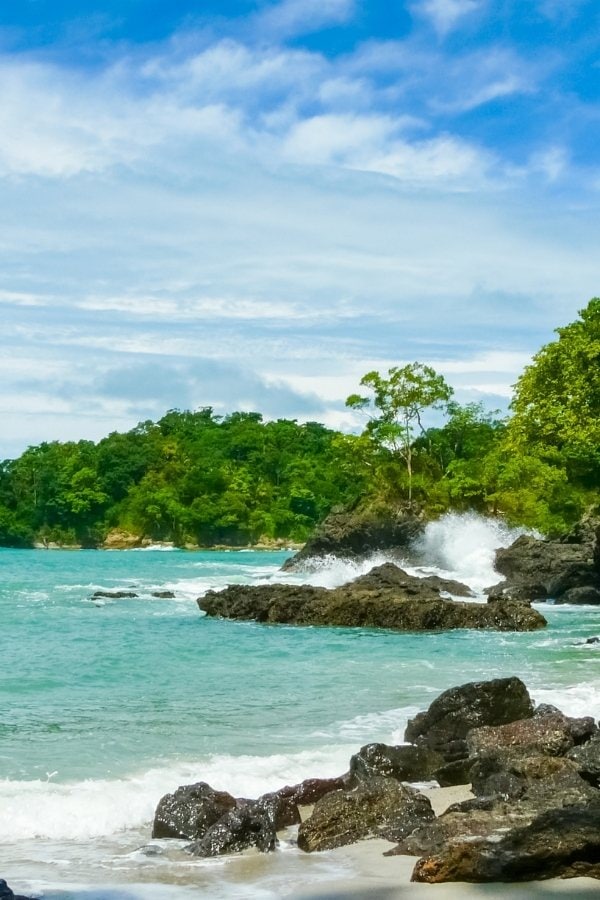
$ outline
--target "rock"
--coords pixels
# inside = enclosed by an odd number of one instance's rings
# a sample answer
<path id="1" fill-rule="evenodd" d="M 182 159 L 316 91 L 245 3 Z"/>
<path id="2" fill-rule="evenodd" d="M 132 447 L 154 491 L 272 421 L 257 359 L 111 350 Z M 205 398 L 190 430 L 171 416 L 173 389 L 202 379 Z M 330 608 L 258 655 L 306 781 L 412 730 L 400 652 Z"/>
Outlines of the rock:
<path id="1" fill-rule="evenodd" d="M 466 736 L 470 730 L 488 725 L 500 725 L 533 716 L 533 704 L 525 685 L 519 678 L 513 677 L 481 682 L 472 682 L 445 691 L 432 703 L 427 711 L 420 713 L 408 723 L 404 737 L 406 741 L 425 746 L 442 754 L 448 763 L 467 756 Z"/>
<path id="2" fill-rule="evenodd" d="M 388 509 L 378 511 L 332 511 L 309 539 L 301 551 L 283 565 L 284 570 L 298 570 L 310 565 L 310 559 L 332 555 L 349 559 L 361 558 L 379 550 L 393 550 L 406 548 L 422 533 L 424 526 L 422 520 L 410 513 Z"/>
<path id="3" fill-rule="evenodd" d="M 558 604 L 591 605 L 600 605 L 600 589 L 596 586 L 588 585 L 568 589 L 554 601 Z"/>
<path id="4" fill-rule="evenodd" d="M 422 781 L 431 779 L 443 760 L 439 754 L 425 747 L 418 747 L 410 745 L 391 746 L 380 743 L 372 743 L 362 747 L 359 752 L 351 757 L 350 764 L 350 776 L 354 783 L 374 777 L 390 777 L 402 781 Z"/>
<path id="5" fill-rule="evenodd" d="M 444 579 L 438 576 L 417 577 L 410 575 L 393 563 L 388 562 L 373 568 L 367 573 L 355 579 L 352 583 L 354 589 L 382 590 L 387 588 L 396 589 L 402 592 L 418 593 L 427 596 L 439 597 L 441 591 L 459 596 L 473 597 L 473 593 L 468 586 L 457 581 Z"/>
<path id="6" fill-rule="evenodd" d="M 475 729 L 469 732 L 466 739 L 470 756 L 504 748 L 509 749 L 516 749 L 523 753 L 557 756 L 565 755 L 574 745 L 588 739 L 597 730 L 594 720 L 590 717 L 579 719 L 572 719 L 559 712 L 545 715 L 537 715 L 498 726 L 486 726 Z"/>
<path id="7" fill-rule="evenodd" d="M 241 851 L 254 846 L 261 852 L 269 852 L 274 850 L 277 844 L 276 831 L 276 818 L 281 808 L 281 802 L 270 797 L 266 800 L 251 801 L 240 805 L 226 813 L 217 823 L 211 826 L 200 840 L 188 846 L 186 850 L 196 857 L 213 857 Z"/>
<path id="8" fill-rule="evenodd" d="M 301 783 L 296 785 L 283 787 L 275 793 L 286 799 L 290 799 L 298 806 L 312 805 L 327 794 L 335 790 L 339 790 L 349 787 L 348 775 L 343 775 L 335 778 L 323 779 L 314 778 L 305 780 Z"/>
<path id="9" fill-rule="evenodd" d="M 260 808 L 265 810 L 268 814 L 273 824 L 275 831 L 279 831 L 294 825 L 300 824 L 301 818 L 297 803 L 293 797 L 286 796 L 280 791 L 263 794 L 256 803 Z"/>
<path id="10" fill-rule="evenodd" d="M 107 534 L 101 546 L 104 549 L 125 549 L 136 548 L 142 545 L 142 540 L 140 536 L 120 529 L 112 529 Z"/>
<path id="11" fill-rule="evenodd" d="M 354 843 L 365 838 L 380 837 L 396 841 L 412 831 L 423 821 L 434 818 L 434 814 L 428 799 L 414 790 L 391 778 L 373 778 L 359 783 L 355 789 L 330 793 L 317 802 L 311 816 L 300 825 L 298 836 L 298 847 L 307 852 L 330 849 Z"/>
<path id="12" fill-rule="evenodd" d="M 472 790 L 475 795 L 480 797 L 499 796 L 516 799 L 524 806 L 526 801 L 535 811 L 568 803 L 582 802 L 592 800 L 597 797 L 597 791 L 593 788 L 580 776 L 577 764 L 573 761 L 566 758 L 535 755 L 531 756 L 512 755 L 508 750 L 486 753 L 473 760 L 470 772 Z"/>
<path id="13" fill-rule="evenodd" d="M 272 584 L 266 585 L 231 585 L 220 591 L 210 591 L 198 600 L 198 606 L 210 616 L 273 623 L 380 628 L 402 631 L 438 631 L 459 628 L 483 628 L 501 631 L 515 631 L 535 630 L 545 626 L 546 621 L 538 612 L 523 604 L 504 601 L 488 604 L 468 603 L 443 599 L 436 590 L 422 580 L 398 571 L 395 587 L 378 587 L 361 579 L 333 590 L 307 585 Z"/>
<path id="14" fill-rule="evenodd" d="M 515 601 L 534 602 L 538 602 L 545 601 L 548 597 L 548 592 L 545 586 L 539 582 L 523 582 L 514 584 L 512 583 L 502 582 L 486 590 L 486 593 L 490 599 L 507 599 Z"/>
<path id="15" fill-rule="evenodd" d="M 216 791 L 203 781 L 195 784 L 179 787 L 174 793 L 165 795 L 160 801 L 156 810 L 152 833 L 152 838 L 174 838 L 195 840 L 203 837 L 207 831 L 227 813 L 236 807 L 236 799 L 227 792 Z"/>
<path id="16" fill-rule="evenodd" d="M 113 591 L 103 590 L 98 590 L 92 595 L 92 599 L 106 598 L 115 599 L 137 598 L 138 594 L 135 592 L 127 590 L 117 590 Z"/>
<path id="17" fill-rule="evenodd" d="M 433 575 L 428 576 L 424 576 L 421 580 L 435 589 L 455 596 L 466 597 L 474 597 L 475 595 L 471 589 L 466 585 L 460 582 L 450 579 L 446 579 Z"/>
<path id="18" fill-rule="evenodd" d="M 529 824 L 511 829 L 507 834 L 497 834 L 487 839 L 476 841 L 452 840 L 437 854 L 417 861 L 411 880 L 418 882 L 437 883 L 449 881 L 480 882 L 504 882 L 540 880 L 556 877 L 566 878 L 580 876 L 600 878 L 600 803 L 549 810 L 539 815 Z"/>
<path id="19" fill-rule="evenodd" d="M 441 787 L 445 787 L 468 784 L 471 780 L 471 776 L 470 772 L 473 760 L 467 757 L 463 757 L 446 763 L 440 766 L 433 774 L 435 779 Z"/>
<path id="20" fill-rule="evenodd" d="M 600 789 L 600 733 L 596 732 L 589 741 L 573 749 L 567 754 L 567 758 L 571 761 L 575 763 L 580 774 L 586 781 Z"/>
<path id="21" fill-rule="evenodd" d="M 599 636 L 595 636 L 587 639 L 582 643 L 587 644 L 600 644 L 600 638 Z"/>
<path id="22" fill-rule="evenodd" d="M 174 599 L 176 595 L 173 591 L 169 590 L 162 590 L 160 591 L 156 591 L 152 592 L 151 596 L 160 599 Z"/>
<path id="23" fill-rule="evenodd" d="M 0 879 L 0 900 L 31 900 L 23 895 L 15 895 L 12 890 L 4 879 Z"/>
<path id="24" fill-rule="evenodd" d="M 600 586 L 600 572 L 597 572 L 591 564 L 581 563 L 577 564 L 571 564 L 562 569 L 556 576 L 550 579 L 547 586 L 548 594 L 551 598 L 559 599 L 567 592 L 575 589 L 588 588 L 593 588 L 598 589 Z"/>

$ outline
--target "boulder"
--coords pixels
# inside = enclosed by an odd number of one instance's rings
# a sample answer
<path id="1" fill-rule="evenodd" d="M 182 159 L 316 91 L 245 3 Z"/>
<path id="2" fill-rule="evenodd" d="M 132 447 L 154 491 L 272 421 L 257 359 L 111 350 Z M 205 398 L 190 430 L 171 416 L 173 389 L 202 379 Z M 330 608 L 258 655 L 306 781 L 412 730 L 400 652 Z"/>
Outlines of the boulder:
<path id="1" fill-rule="evenodd" d="M 103 590 L 98 590 L 92 595 L 92 599 L 106 598 L 115 599 L 123 599 L 136 598 L 139 596 L 136 592 L 128 590 L 117 590 L 113 591 Z"/>
<path id="2" fill-rule="evenodd" d="M 343 789 L 349 787 L 348 775 L 325 779 L 314 778 L 305 780 L 299 784 L 291 786 L 286 786 L 280 789 L 275 793 L 285 799 L 289 799 L 298 806 L 303 806 L 312 805 L 324 796 L 333 791 Z"/>
<path id="3" fill-rule="evenodd" d="M 519 678 L 513 677 L 481 682 L 471 682 L 445 691 L 431 704 L 427 711 L 420 713 L 408 723 L 404 737 L 406 741 L 424 746 L 441 753 L 447 763 L 468 756 L 466 740 L 467 734 L 473 729 L 488 725 L 500 725 L 521 719 L 530 718 L 533 714 L 533 704 L 525 685 Z"/>
<path id="4" fill-rule="evenodd" d="M 353 843 L 366 838 L 379 837 L 397 841 L 414 830 L 423 821 L 434 818 L 434 814 L 428 799 L 414 790 L 391 778 L 377 778 L 361 782 L 353 790 L 339 791 L 328 794 L 316 803 L 312 815 L 300 825 L 298 836 L 298 847 L 307 852 L 331 849 Z"/>
<path id="5" fill-rule="evenodd" d="M 277 843 L 276 830 L 276 819 L 282 804 L 270 799 L 246 802 L 229 811 L 207 830 L 201 839 L 186 847 L 187 852 L 199 857 L 214 857 L 241 851 L 253 847 L 262 852 L 274 851 Z"/>
<path id="6" fill-rule="evenodd" d="M 600 733 L 596 732 L 589 741 L 572 749 L 567 755 L 568 759 L 575 763 L 580 774 L 586 781 L 600 789 Z"/>
<path id="7" fill-rule="evenodd" d="M 163 796 L 156 809 L 152 833 L 152 838 L 173 838 L 195 840 L 203 837 L 208 830 L 212 826 L 227 813 L 236 807 L 236 799 L 227 792 L 215 790 L 204 781 L 195 784 L 179 787 L 174 793 Z"/>
<path id="8" fill-rule="evenodd" d="M 595 585 L 588 585 L 570 588 L 556 598 L 555 603 L 560 604 L 589 605 L 600 605 L 600 588 Z"/>
<path id="9" fill-rule="evenodd" d="M 419 747 L 411 745 L 392 746 L 379 743 L 372 743 L 362 747 L 359 752 L 351 757 L 350 764 L 350 777 L 354 783 L 374 777 L 390 777 L 402 781 L 423 781 L 432 779 L 435 772 L 443 762 L 443 758 L 438 753 L 425 747 Z"/>
<path id="10" fill-rule="evenodd" d="M 386 628 L 401 631 L 437 631 L 461 628 L 482 628 L 501 631 L 523 631 L 536 630 L 546 625 L 545 618 L 525 604 L 505 601 L 484 604 L 455 601 L 442 598 L 438 591 L 422 580 L 397 569 L 394 586 L 381 586 L 376 577 L 366 584 L 364 577 L 334 590 L 306 585 L 275 584 L 261 585 L 231 585 L 220 591 L 210 591 L 197 600 L 199 607 L 209 616 L 274 623 L 355 627 Z"/>
<path id="11" fill-rule="evenodd" d="M 504 834 L 496 834 L 482 840 L 455 840 L 448 843 L 435 855 L 426 857 L 418 861 L 413 872 L 412 880 L 418 882 L 437 883 L 449 881 L 474 882 L 506 882 L 540 880 L 556 877 L 566 878 L 580 876 L 600 878 L 600 802 L 545 811 L 526 825 L 513 828 Z"/>
<path id="12" fill-rule="evenodd" d="M 159 591 L 153 591 L 151 594 L 152 597 L 160 599 L 174 599 L 176 595 L 173 591 L 169 590 L 161 590 Z"/>
<path id="13" fill-rule="evenodd" d="M 283 567 L 286 570 L 300 570 L 310 568 L 310 560 L 331 555 L 348 559 L 358 559 L 369 555 L 377 551 L 405 549 L 423 532 L 424 522 L 412 513 L 389 509 L 374 511 L 339 510 L 331 512 L 316 530 L 299 553 L 287 560 Z"/>
<path id="14" fill-rule="evenodd" d="M 470 588 L 461 582 L 445 579 L 438 576 L 429 576 L 419 577 L 410 575 L 394 563 L 388 562 L 381 565 L 374 567 L 367 573 L 355 579 L 352 583 L 354 589 L 382 590 L 388 588 L 398 590 L 403 593 L 418 594 L 425 596 L 439 597 L 441 591 L 458 596 L 470 597 L 475 596 Z"/>
<path id="15" fill-rule="evenodd" d="M 579 719 L 573 719 L 557 712 L 545 715 L 538 715 L 496 726 L 486 726 L 471 730 L 466 738 L 469 755 L 476 755 L 504 748 L 509 749 L 516 749 L 522 753 L 560 756 L 564 755 L 578 743 L 588 739 L 597 730 L 594 720 L 590 717 Z"/>
<path id="16" fill-rule="evenodd" d="M 497 750 L 474 759 L 470 770 L 472 791 L 477 796 L 483 797 L 496 796 L 518 800 L 523 808 L 528 805 L 535 811 L 570 803 L 591 801 L 599 796 L 597 790 L 582 778 L 574 761 L 560 757 L 534 755 L 530 756 L 515 756 L 506 751 Z"/>

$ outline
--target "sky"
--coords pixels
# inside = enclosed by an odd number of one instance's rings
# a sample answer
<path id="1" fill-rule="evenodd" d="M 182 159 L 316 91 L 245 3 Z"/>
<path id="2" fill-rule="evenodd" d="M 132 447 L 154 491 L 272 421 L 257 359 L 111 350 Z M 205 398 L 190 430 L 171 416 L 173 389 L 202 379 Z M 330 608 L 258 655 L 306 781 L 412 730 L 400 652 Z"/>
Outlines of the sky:
<path id="1" fill-rule="evenodd" d="M 0 27 L 0 458 L 12 457 L 43 440 L 95 439 L 174 409 L 212 406 L 220 414 L 242 409 L 351 429 L 358 425 L 343 403 L 365 372 L 419 360 L 444 373 L 460 400 L 505 410 L 516 379 L 533 354 L 600 291 L 600 4 L 592 0 L 303 0 L 2 0 Z"/>

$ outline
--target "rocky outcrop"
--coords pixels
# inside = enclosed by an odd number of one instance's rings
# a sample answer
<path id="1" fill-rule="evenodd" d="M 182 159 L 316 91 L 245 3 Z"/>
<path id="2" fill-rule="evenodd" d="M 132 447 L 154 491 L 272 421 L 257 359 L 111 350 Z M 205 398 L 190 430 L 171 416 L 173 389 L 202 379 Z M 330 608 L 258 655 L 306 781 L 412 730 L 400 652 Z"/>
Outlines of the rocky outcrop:
<path id="1" fill-rule="evenodd" d="M 428 798 L 390 778 L 375 777 L 361 782 L 352 790 L 332 792 L 316 803 L 312 815 L 301 824 L 298 834 L 298 845 L 300 849 L 308 852 L 337 848 L 369 837 L 383 837 L 389 840 L 398 840 L 415 829 L 422 821 L 435 818 Z"/>
<path id="2" fill-rule="evenodd" d="M 556 877 L 567 878 L 581 876 L 600 878 L 600 802 L 547 810 L 526 825 L 512 829 L 506 834 L 499 833 L 480 840 L 451 840 L 438 854 L 420 859 L 414 870 L 412 880 L 418 882 L 436 883 L 450 881 L 477 882 L 506 882 L 540 880 Z"/>
<path id="3" fill-rule="evenodd" d="M 268 799 L 261 799 L 257 801 L 240 804 L 226 814 L 216 823 L 209 828 L 200 840 L 188 846 L 187 851 L 196 857 L 214 857 L 241 851 L 253 847 L 262 852 L 270 852 L 275 849 L 277 842 L 276 832 L 278 819 L 281 815 L 281 809 L 284 802 L 273 795 Z"/>
<path id="4" fill-rule="evenodd" d="M 159 802 L 155 815 L 152 833 L 152 838 L 174 838 L 194 840 L 202 838 L 210 828 L 225 815 L 236 807 L 236 799 L 227 792 L 215 790 L 204 781 L 195 784 L 179 787 L 174 793 L 165 795 Z"/>
<path id="5" fill-rule="evenodd" d="M 580 746 L 578 746 L 569 751 L 567 758 L 576 764 L 578 771 L 583 778 L 595 787 L 600 788 L 600 733 L 596 732 L 589 741 Z"/>
<path id="6" fill-rule="evenodd" d="M 383 777 L 394 778 L 400 781 L 414 782 L 429 780 L 433 778 L 436 771 L 443 763 L 443 757 L 438 753 L 426 747 L 419 747 L 411 745 L 392 746 L 379 743 L 372 743 L 362 747 L 359 752 L 351 757 L 349 774 L 352 782 L 356 783 L 375 777 Z"/>
<path id="7" fill-rule="evenodd" d="M 524 603 L 508 601 L 490 601 L 486 604 L 452 601 L 441 596 L 440 589 L 422 579 L 410 575 L 392 564 L 386 564 L 346 585 L 332 590 L 308 585 L 273 584 L 256 586 L 232 585 L 221 591 L 210 591 L 198 600 L 199 608 L 211 616 L 269 623 L 384 628 L 402 631 L 436 631 L 460 628 L 480 628 L 504 631 L 527 631 L 542 628 L 547 623 L 541 615 Z"/>
<path id="8" fill-rule="evenodd" d="M 318 528 L 299 553 L 287 561 L 283 568 L 287 570 L 300 570 L 310 568 L 310 561 L 330 555 L 348 559 L 357 559 L 381 550 L 405 550 L 423 532 L 424 522 L 414 514 L 387 509 L 375 511 L 332 511 Z"/>
<path id="9" fill-rule="evenodd" d="M 520 679 L 513 677 L 481 682 L 471 682 L 445 691 L 431 704 L 427 711 L 420 713 L 408 723 L 404 736 L 406 741 L 435 750 L 448 762 L 468 756 L 467 735 L 472 729 L 493 725 L 501 725 L 533 716 L 533 704 L 525 685 Z"/>
<path id="10" fill-rule="evenodd" d="M 490 589 L 490 596 L 540 601 L 551 599 L 559 603 L 600 604 L 600 530 L 597 520 L 589 518 L 565 540 L 559 541 L 542 540 L 526 535 L 520 536 L 510 547 L 497 550 L 495 563 L 496 569 L 506 577 L 504 581 Z"/>
<path id="11" fill-rule="evenodd" d="M 573 718 L 563 715 L 559 710 L 497 726 L 480 727 L 468 733 L 466 741 L 470 755 L 479 755 L 484 753 L 506 749 L 513 753 L 538 754 L 553 756 L 563 756 L 577 744 L 583 743 L 598 731 L 593 717 Z"/>

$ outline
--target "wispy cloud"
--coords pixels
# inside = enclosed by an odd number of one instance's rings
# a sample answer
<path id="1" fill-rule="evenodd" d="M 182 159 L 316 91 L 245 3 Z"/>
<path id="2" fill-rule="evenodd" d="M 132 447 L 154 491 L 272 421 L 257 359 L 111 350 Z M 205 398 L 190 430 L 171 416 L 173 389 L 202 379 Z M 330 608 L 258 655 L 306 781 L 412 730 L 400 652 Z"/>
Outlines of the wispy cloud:
<path id="1" fill-rule="evenodd" d="M 466 17 L 482 9 L 484 0 L 421 0 L 413 5 L 413 9 L 416 14 L 427 17 L 432 23 L 437 32 L 443 37 L 456 27 Z"/>

